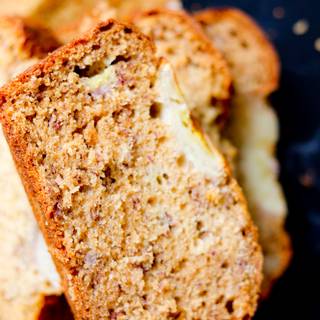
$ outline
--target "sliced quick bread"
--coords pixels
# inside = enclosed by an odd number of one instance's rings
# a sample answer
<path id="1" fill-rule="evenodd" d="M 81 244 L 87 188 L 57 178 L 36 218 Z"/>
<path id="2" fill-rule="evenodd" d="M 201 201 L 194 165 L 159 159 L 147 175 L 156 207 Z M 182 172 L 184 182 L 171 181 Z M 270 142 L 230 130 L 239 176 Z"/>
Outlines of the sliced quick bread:
<path id="1" fill-rule="evenodd" d="M 69 301 L 77 319 L 249 319 L 255 311 L 261 280 L 262 257 L 256 237 L 256 230 L 249 216 L 244 198 L 221 155 L 194 126 L 186 105 L 175 83 L 170 66 L 156 57 L 152 41 L 132 28 L 110 20 L 98 26 L 82 38 L 60 49 L 2 89 L 0 114 L 6 136 L 35 213 L 61 275 Z"/>
<path id="2" fill-rule="evenodd" d="M 10 152 L 1 129 L 0 131 L 0 218 L 0 320 L 33 320 L 38 319 L 41 311 L 48 301 L 46 296 L 62 294 L 59 278 L 38 227 L 12 159 Z M 35 29 L 29 26 L 20 18 L 0 17 L 0 85 L 4 84 L 18 74 L 47 55 L 47 53 L 57 47 L 57 43 L 50 36 L 47 31 Z M 55 299 L 51 298 L 51 306 L 56 305 Z M 46 319 L 53 319 L 51 316 Z"/>
<path id="3" fill-rule="evenodd" d="M 280 69 L 280 65 L 278 57 L 273 47 L 262 30 L 249 16 L 237 9 L 209 9 L 196 13 L 195 17 L 199 23 L 203 26 L 206 33 L 212 41 L 215 46 L 223 53 L 227 61 L 233 76 L 234 86 L 237 93 L 246 94 L 257 94 L 261 96 L 267 96 L 275 90 L 278 86 Z"/>
<path id="4" fill-rule="evenodd" d="M 228 63 L 232 73 L 235 89 L 235 94 L 232 105 L 231 121 L 228 130 L 229 137 L 238 149 L 239 153 L 237 168 L 240 181 L 249 203 L 250 210 L 260 232 L 260 239 L 263 249 L 265 258 L 264 269 L 264 278 L 262 294 L 265 298 L 269 293 L 273 283 L 284 273 L 290 261 L 291 253 L 290 241 L 285 228 L 285 222 L 287 214 L 287 207 L 281 186 L 278 180 L 278 163 L 275 156 L 276 145 L 279 138 L 278 118 L 267 101 L 267 96 L 278 87 L 279 72 L 280 68 L 279 59 L 274 49 L 261 29 L 253 20 L 241 11 L 234 9 L 211 9 L 200 12 L 195 15 L 214 45 L 220 49 Z"/>

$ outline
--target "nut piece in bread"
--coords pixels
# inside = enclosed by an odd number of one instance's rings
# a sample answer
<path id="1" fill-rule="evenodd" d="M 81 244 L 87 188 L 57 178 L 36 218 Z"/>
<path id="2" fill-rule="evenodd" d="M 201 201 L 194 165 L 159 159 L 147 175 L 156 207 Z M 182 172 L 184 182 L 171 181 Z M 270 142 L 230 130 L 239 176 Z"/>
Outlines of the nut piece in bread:
<path id="1" fill-rule="evenodd" d="M 1 129 L 0 130 L 0 186 L 1 190 L 0 197 L 0 263 L 1 267 L 0 274 L 0 319 L 29 320 L 38 319 L 40 313 L 45 304 L 47 295 L 58 295 L 62 294 L 59 278 L 33 215 L 31 208 L 15 167 L 8 147 Z M 49 51 L 56 47 L 56 43 L 48 34 L 30 27 L 20 18 L 0 17 L 0 86 L 5 83 L 21 72 L 47 55 Z M 44 41 L 39 43 L 39 39 Z"/>
<path id="2" fill-rule="evenodd" d="M 255 311 L 261 281 L 262 255 L 257 241 L 256 230 L 251 220 L 240 188 L 232 177 L 221 155 L 194 126 L 187 107 L 175 82 L 170 66 L 157 58 L 152 42 L 138 31 L 114 21 L 110 21 L 100 25 L 80 39 L 60 49 L 2 89 L 0 115 L 6 136 L 37 218 L 63 280 L 68 299 L 77 319 L 168 319 L 172 318 L 227 319 L 248 319 Z"/>
<path id="3" fill-rule="evenodd" d="M 280 65 L 278 56 L 262 30 L 245 14 L 235 9 L 211 9 L 196 14 L 196 18 L 202 25 L 205 31 L 215 45 L 223 52 L 232 72 L 235 88 L 235 96 L 232 103 L 231 123 L 228 129 L 232 143 L 238 148 L 239 154 L 237 168 L 240 182 L 245 192 L 253 218 L 259 228 L 260 238 L 265 257 L 262 296 L 267 297 L 273 284 L 284 272 L 288 266 L 291 256 L 291 247 L 289 237 L 284 227 L 287 214 L 287 207 L 283 192 L 278 180 L 278 163 L 275 156 L 275 149 L 279 137 L 277 117 L 266 99 L 268 95 L 278 87 Z"/>

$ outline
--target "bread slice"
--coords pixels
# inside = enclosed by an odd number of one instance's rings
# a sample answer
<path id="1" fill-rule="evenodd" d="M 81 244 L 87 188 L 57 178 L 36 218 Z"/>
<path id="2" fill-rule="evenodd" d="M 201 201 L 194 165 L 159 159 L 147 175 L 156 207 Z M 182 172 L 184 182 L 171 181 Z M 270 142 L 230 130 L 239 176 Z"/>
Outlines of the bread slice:
<path id="1" fill-rule="evenodd" d="M 44 26 L 52 31 L 57 39 L 63 43 L 67 43 L 79 36 L 82 33 L 90 29 L 99 22 L 104 21 L 110 18 L 114 18 L 125 19 L 135 12 L 142 10 L 153 8 L 165 8 L 178 9 L 182 7 L 180 0 L 151 0 L 147 1 L 137 0 L 49 0 L 14 0 L 16 1 L 0 0 L 0 13 L 6 15 L 19 15 L 27 18 L 36 23 Z"/>
<path id="2" fill-rule="evenodd" d="M 194 126 L 182 97 L 177 88 L 169 65 L 156 58 L 154 47 L 149 39 L 132 28 L 111 20 L 98 26 L 82 38 L 60 49 L 2 89 L 0 113 L 6 136 L 35 213 L 64 282 L 65 290 L 77 319 L 192 319 L 248 319 L 255 311 L 261 280 L 262 257 L 256 237 L 256 230 L 251 221 L 242 193 L 229 171 L 221 154 L 213 148 Z"/>
<path id="3" fill-rule="evenodd" d="M 59 278 L 38 227 L 17 173 L 8 147 L 1 129 L 0 131 L 0 186 L 1 190 L 0 197 L 0 263 L 1 267 L 0 278 L 0 319 L 28 320 L 38 319 L 40 313 L 45 304 L 47 295 L 59 295 L 63 293 L 59 282 Z M 15 17 L 0 17 L 0 86 L 5 83 L 21 72 L 47 55 L 47 53 L 57 46 L 56 42 L 50 36 L 47 31 L 45 33 L 26 25 L 24 21 Z"/>
<path id="4" fill-rule="evenodd" d="M 265 256 L 263 288 L 262 292 L 263 296 L 267 296 L 274 282 L 281 276 L 288 266 L 291 255 L 291 248 L 289 238 L 284 227 L 287 214 L 287 208 L 282 189 L 278 181 L 278 163 L 275 156 L 275 149 L 279 137 L 277 117 L 266 99 L 267 95 L 278 87 L 279 72 L 280 68 L 278 56 L 261 29 L 245 14 L 235 9 L 210 9 L 196 14 L 197 19 L 213 42 L 223 53 L 229 64 L 234 81 L 235 91 L 230 125 L 228 129 L 231 140 L 239 150 L 238 169 L 239 178 L 248 200 L 251 212 L 260 232 L 260 238 Z"/>
<path id="5" fill-rule="evenodd" d="M 199 23 L 203 25 L 205 31 L 216 47 L 224 54 L 233 75 L 233 79 L 236 92 L 241 93 L 256 94 L 266 96 L 273 92 L 278 86 L 280 69 L 280 65 L 278 57 L 273 47 L 262 30 L 249 16 L 237 9 L 229 8 L 224 9 L 208 9 L 195 14 L 195 16 Z"/>
<path id="6" fill-rule="evenodd" d="M 205 131 L 216 145 L 219 145 L 220 135 L 220 129 L 227 118 L 228 108 L 228 104 L 230 97 L 231 77 L 226 62 L 220 53 L 213 46 L 201 28 L 193 18 L 183 11 L 158 10 L 145 11 L 133 19 L 133 23 L 138 26 L 141 31 L 150 37 L 155 41 L 158 55 L 166 58 L 171 64 L 175 71 L 180 87 L 193 116 L 200 122 Z"/>

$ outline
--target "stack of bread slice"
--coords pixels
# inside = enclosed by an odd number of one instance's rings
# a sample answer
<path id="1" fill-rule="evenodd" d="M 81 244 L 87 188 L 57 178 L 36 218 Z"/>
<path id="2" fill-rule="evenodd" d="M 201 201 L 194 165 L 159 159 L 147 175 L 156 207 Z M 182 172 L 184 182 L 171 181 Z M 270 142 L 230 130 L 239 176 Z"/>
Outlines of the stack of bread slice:
<path id="1" fill-rule="evenodd" d="M 264 35 L 248 17 L 234 10 L 199 12 L 194 19 L 184 12 L 161 9 L 139 12 L 155 5 L 125 1 L 76 1 L 64 24 L 54 10 L 46 11 L 50 19 L 44 19 L 39 9 L 53 4 L 42 0 L 36 10 L 21 13 L 32 23 L 32 27 L 15 17 L 24 31 L 35 30 L 34 24 L 48 27 L 58 40 L 53 40 L 37 26 L 37 37 L 26 38 L 23 46 L 3 46 L 3 55 L 9 57 L 0 70 L 2 82 L 6 82 L 29 65 L 37 64 L 1 90 L 1 122 L 34 213 L 59 273 L 55 270 L 33 219 L 6 146 L 2 138 L 0 160 L 6 163 L 9 183 L 0 210 L 6 213 L 0 218 L 3 243 L 10 242 L 10 250 L 3 250 L 0 260 L 9 261 L 4 282 L 0 284 L 0 310 L 5 319 L 38 319 L 46 300 L 45 296 L 58 295 L 65 292 L 76 319 L 250 319 L 255 311 L 261 287 L 262 273 L 262 260 L 255 228 L 247 210 L 247 199 L 251 214 L 259 229 L 261 245 L 265 254 L 263 296 L 267 295 L 273 283 L 287 267 L 290 255 L 289 241 L 284 229 L 286 209 L 275 167 L 274 149 L 277 139 L 277 120 L 265 98 L 276 88 L 279 69 L 277 57 Z M 98 25 L 85 35 L 81 33 L 107 17 L 130 20 L 137 28 L 111 20 Z M 9 299 L 2 294 L 13 287 L 17 280 L 24 290 L 15 291 Z M 58 44 L 77 39 L 35 64 Z M 177 1 L 159 1 L 159 5 L 177 8 Z M 265 58 L 265 72 L 252 68 Z M 21 276 L 28 276 L 20 268 L 34 271 L 28 283 Z M 73 2 L 59 1 L 60 8 L 71 7 Z M 1 29 L 11 38 L 14 28 Z M 11 306 L 30 313 L 13 313 Z M 55 318 L 72 318 L 61 311 Z M 236 181 L 235 175 L 243 188 L 246 200 Z M 22 239 L 24 251 L 16 243 Z M 13 229 L 19 224 L 21 232 Z M 237 30 L 236 36 L 228 28 Z M 27 210 L 21 210 L 20 201 Z M 41 248 L 36 247 L 35 236 Z"/>

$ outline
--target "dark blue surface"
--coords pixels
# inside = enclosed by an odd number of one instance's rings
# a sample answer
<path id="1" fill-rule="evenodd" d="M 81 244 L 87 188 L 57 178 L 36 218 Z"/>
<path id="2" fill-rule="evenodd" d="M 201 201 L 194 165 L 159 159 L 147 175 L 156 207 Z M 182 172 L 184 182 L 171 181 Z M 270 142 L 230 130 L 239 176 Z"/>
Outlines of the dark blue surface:
<path id="1" fill-rule="evenodd" d="M 292 237 L 295 255 L 291 266 L 286 274 L 277 284 L 270 299 L 262 305 L 256 317 L 257 320 L 284 320 L 289 319 L 320 320 L 320 101 L 320 52 L 316 51 L 314 47 L 315 40 L 320 37 L 320 0 L 282 0 L 216 0 L 214 1 L 185 1 L 185 5 L 189 8 L 197 9 L 201 7 L 213 6 L 236 6 L 243 9 L 254 17 L 269 34 L 276 46 L 280 54 L 283 67 L 280 90 L 272 96 L 272 100 L 279 117 L 281 125 L 281 139 L 278 150 L 279 156 L 282 166 L 281 178 L 289 204 L 289 215 L 287 227 Z M 306 19 L 310 25 L 309 31 L 303 36 L 294 35 L 292 31 L 293 24 L 300 19 Z M 285 8 L 285 15 L 283 19 L 275 19 L 272 13 L 274 8 L 279 6 Z"/>

